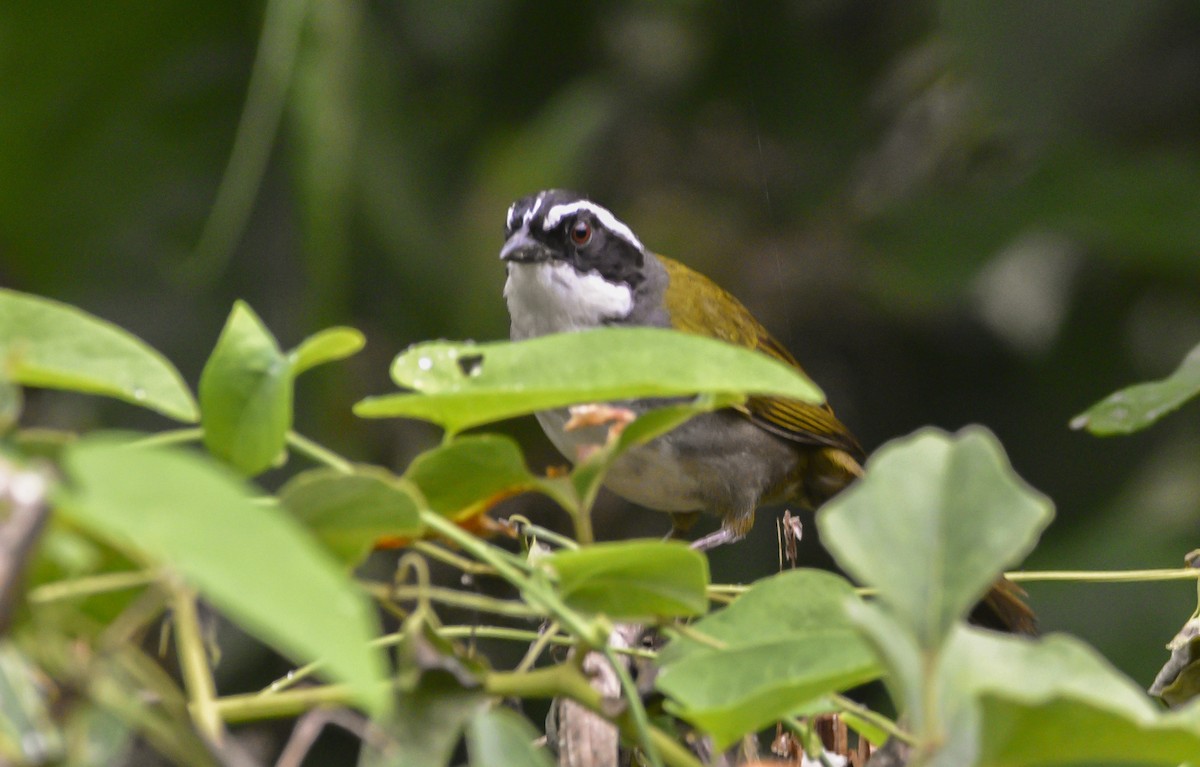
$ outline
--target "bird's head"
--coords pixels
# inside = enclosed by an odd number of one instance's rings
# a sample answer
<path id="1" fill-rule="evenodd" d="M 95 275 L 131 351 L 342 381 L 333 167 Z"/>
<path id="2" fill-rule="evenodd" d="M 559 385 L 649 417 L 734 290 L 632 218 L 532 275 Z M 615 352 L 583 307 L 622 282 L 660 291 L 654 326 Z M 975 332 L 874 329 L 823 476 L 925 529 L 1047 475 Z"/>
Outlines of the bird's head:
<path id="1" fill-rule="evenodd" d="M 516 337 L 589 328 L 628 318 L 634 307 L 635 293 L 648 276 L 647 252 L 632 230 L 604 207 L 579 194 L 564 190 L 545 190 L 515 201 L 508 209 L 505 224 L 505 242 L 498 256 L 507 264 L 509 277 L 505 292 Z"/>

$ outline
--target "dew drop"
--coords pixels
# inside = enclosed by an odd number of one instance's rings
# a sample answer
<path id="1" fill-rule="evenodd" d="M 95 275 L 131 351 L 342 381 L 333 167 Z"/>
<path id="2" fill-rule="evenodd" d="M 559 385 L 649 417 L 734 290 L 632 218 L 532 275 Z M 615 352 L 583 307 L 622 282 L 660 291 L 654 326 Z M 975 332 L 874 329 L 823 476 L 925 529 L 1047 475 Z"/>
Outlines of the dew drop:
<path id="1" fill-rule="evenodd" d="M 132 394 L 135 400 L 142 401 L 146 399 L 147 395 L 144 389 L 140 387 L 135 387 Z"/>
<path id="2" fill-rule="evenodd" d="M 433 366 L 433 360 L 428 357 L 420 357 L 417 362 L 419 369 L 426 371 L 430 370 Z"/>

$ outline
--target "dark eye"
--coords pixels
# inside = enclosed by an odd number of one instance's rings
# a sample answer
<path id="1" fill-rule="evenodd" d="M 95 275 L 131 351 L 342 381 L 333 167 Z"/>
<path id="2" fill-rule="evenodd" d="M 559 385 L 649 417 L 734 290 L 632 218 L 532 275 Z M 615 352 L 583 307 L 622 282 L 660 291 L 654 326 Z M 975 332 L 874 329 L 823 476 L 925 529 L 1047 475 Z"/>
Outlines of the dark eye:
<path id="1" fill-rule="evenodd" d="M 573 243 L 578 246 L 584 246 L 589 242 L 592 236 L 592 227 L 586 221 L 578 220 L 570 227 L 570 237 Z"/>

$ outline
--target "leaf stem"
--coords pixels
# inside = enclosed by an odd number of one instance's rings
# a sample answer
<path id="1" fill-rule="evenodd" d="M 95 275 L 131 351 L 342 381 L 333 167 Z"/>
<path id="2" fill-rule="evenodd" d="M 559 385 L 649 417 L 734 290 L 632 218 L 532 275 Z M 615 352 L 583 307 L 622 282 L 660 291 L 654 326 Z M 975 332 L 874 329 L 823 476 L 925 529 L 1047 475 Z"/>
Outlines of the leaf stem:
<path id="1" fill-rule="evenodd" d="M 857 718 L 899 740 L 911 745 L 916 744 L 916 738 L 889 718 L 843 695 L 834 693 L 831 698 L 839 711 Z"/>
<path id="2" fill-rule="evenodd" d="M 196 605 L 196 595 L 192 589 L 179 585 L 174 590 L 173 608 L 177 649 L 184 685 L 189 697 L 189 707 L 199 732 L 212 743 L 222 744 L 224 731 L 221 714 L 217 705 L 215 684 L 209 667 Z"/>
<path id="3" fill-rule="evenodd" d="M 443 547 L 428 541 L 417 540 L 410 544 L 411 548 L 431 558 L 453 567 L 465 573 L 476 575 L 495 575 L 494 569 L 484 564 L 460 556 L 447 550 Z"/>
<path id="4" fill-rule="evenodd" d="M 336 453 L 305 437 L 294 430 L 290 430 L 286 436 L 288 445 L 295 450 L 316 462 L 334 469 L 343 473 L 353 473 L 353 464 Z"/>
<path id="5" fill-rule="evenodd" d="M 1127 583 L 1179 580 L 1195 580 L 1200 578 L 1200 569 L 1192 568 L 1174 568 L 1172 569 L 1153 569 L 1102 571 L 1074 570 L 1052 571 L 1018 571 L 1006 573 L 1005 577 L 1012 582 L 1057 582 L 1061 581 Z"/>
<path id="6" fill-rule="evenodd" d="M 371 582 L 361 583 L 365 589 L 376 599 L 389 599 L 394 601 L 426 599 L 440 603 L 493 614 L 521 618 L 535 618 L 544 617 L 544 612 L 528 606 L 518 601 L 498 599 L 481 595 L 465 593 L 448 587 L 428 586 L 397 586 Z"/>
<path id="7" fill-rule="evenodd" d="M 37 604 L 69 599 L 85 597 L 97 594 L 136 588 L 153 583 L 160 577 L 160 573 L 149 570 L 141 571 L 121 571 L 50 582 L 31 589 L 28 594 L 29 602 Z"/>

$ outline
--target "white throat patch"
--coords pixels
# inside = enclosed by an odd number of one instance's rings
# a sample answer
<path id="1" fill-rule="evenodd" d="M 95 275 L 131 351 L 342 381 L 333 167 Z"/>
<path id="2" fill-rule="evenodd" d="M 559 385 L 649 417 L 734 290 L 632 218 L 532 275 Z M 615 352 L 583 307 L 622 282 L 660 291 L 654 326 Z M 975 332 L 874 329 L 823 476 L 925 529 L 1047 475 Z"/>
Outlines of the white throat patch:
<path id="1" fill-rule="evenodd" d="M 504 292 L 512 322 L 512 338 L 519 340 L 553 333 L 591 329 L 599 326 L 606 320 L 624 318 L 631 312 L 633 305 L 633 290 L 627 285 L 608 282 L 595 270 L 582 274 L 569 264 L 557 261 L 532 263 L 510 262 L 507 266 L 508 276 Z"/>

